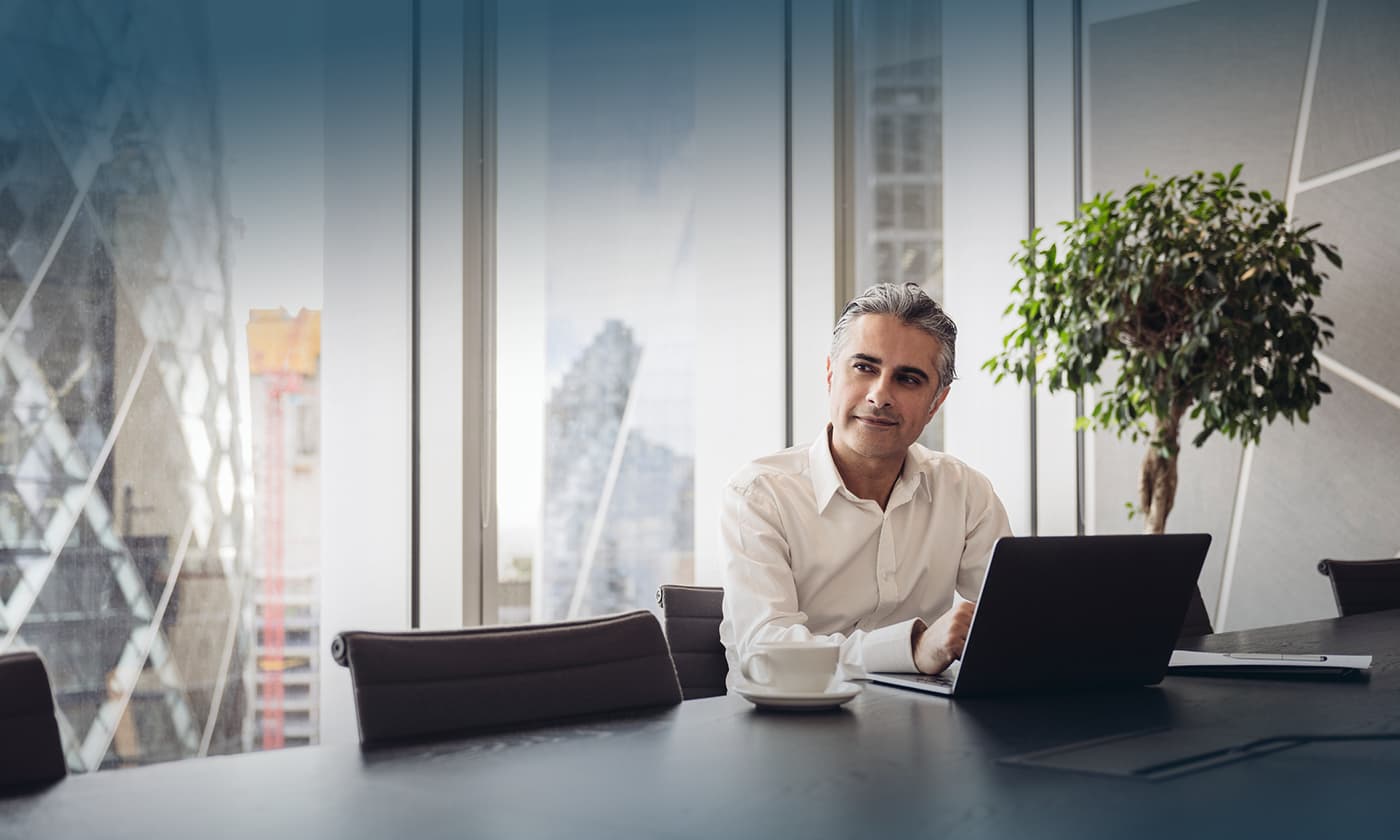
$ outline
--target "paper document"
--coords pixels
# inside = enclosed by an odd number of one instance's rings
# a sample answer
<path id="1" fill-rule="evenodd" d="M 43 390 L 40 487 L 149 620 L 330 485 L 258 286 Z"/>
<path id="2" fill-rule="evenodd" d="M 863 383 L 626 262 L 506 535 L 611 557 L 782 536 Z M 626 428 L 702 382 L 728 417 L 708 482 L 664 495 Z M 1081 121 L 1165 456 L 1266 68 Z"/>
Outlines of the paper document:
<path id="1" fill-rule="evenodd" d="M 1174 650 L 1169 663 L 1169 672 L 1186 672 L 1205 673 L 1214 671 L 1243 673 L 1261 671 L 1279 673 L 1295 669 L 1300 673 L 1315 671 L 1331 673 L 1365 670 L 1370 668 L 1373 658 L 1369 655 L 1302 654 L 1254 653 L 1247 652 L 1217 653 L 1183 650 Z"/>

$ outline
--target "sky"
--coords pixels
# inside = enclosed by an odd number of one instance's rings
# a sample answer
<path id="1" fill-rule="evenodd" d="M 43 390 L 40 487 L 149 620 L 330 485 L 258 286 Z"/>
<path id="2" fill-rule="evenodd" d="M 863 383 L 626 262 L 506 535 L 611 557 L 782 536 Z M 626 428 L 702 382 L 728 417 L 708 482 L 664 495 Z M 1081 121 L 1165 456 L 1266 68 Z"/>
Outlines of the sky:
<path id="1" fill-rule="evenodd" d="M 232 303 L 245 463 L 251 463 L 251 428 L 246 327 L 249 310 L 283 308 L 293 315 L 301 308 L 321 309 L 323 296 L 324 140 L 324 8 L 322 2 L 208 1 L 214 101 L 223 147 L 223 172 L 232 220 L 230 238 Z"/>

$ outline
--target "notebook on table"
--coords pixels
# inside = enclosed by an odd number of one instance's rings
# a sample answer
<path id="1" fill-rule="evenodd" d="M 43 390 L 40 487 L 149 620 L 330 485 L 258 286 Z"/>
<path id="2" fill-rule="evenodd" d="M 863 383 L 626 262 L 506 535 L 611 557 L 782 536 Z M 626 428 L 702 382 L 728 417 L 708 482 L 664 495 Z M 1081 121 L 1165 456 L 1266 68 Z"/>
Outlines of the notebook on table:
<path id="1" fill-rule="evenodd" d="M 1208 652 L 1175 649 L 1169 663 L 1168 673 L 1172 675 L 1191 676 L 1254 677 L 1302 679 L 1357 679 L 1365 676 L 1372 663 L 1371 655 L 1349 655 L 1302 653 Z"/>
<path id="2" fill-rule="evenodd" d="M 943 674 L 871 673 L 872 682 L 955 696 L 1077 690 L 1150 685 L 1159 682 L 1165 674 L 1210 543 L 1209 534 L 1004 537 L 994 546 L 961 660 Z"/>

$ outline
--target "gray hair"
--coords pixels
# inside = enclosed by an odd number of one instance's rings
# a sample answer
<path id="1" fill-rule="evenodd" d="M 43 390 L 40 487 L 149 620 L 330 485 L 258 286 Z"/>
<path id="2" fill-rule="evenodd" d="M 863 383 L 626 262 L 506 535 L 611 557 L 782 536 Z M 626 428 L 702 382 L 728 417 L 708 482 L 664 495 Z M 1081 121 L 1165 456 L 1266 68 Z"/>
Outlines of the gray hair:
<path id="1" fill-rule="evenodd" d="M 893 316 L 906 325 L 914 327 L 937 339 L 939 346 L 938 371 L 940 390 L 949 386 L 956 377 L 955 362 L 956 325 L 946 312 L 915 283 L 893 284 L 886 283 L 873 286 L 858 295 L 847 304 L 833 329 L 830 353 L 832 360 L 836 359 L 846 339 L 851 324 L 861 316 L 881 314 Z"/>

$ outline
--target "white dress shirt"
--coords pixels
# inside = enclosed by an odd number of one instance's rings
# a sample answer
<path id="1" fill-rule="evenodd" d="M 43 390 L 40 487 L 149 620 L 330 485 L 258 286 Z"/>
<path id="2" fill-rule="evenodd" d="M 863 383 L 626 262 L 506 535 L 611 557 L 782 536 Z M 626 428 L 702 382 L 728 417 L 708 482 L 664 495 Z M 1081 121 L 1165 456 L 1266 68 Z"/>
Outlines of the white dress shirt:
<path id="1" fill-rule="evenodd" d="M 733 476 L 723 494 L 721 529 L 725 595 L 721 636 L 730 668 L 728 685 L 740 681 L 739 660 L 756 642 L 825 639 L 840 643 L 843 676 L 856 679 L 874 671 L 914 671 L 910 638 L 916 618 L 932 622 L 953 606 L 955 590 L 962 598 L 975 601 L 996 539 L 1011 533 L 1005 509 L 985 476 L 949 455 L 912 444 L 884 511 L 877 502 L 858 498 L 845 487 L 830 453 L 827 433 L 808 447 L 792 448 L 755 461 Z"/>

